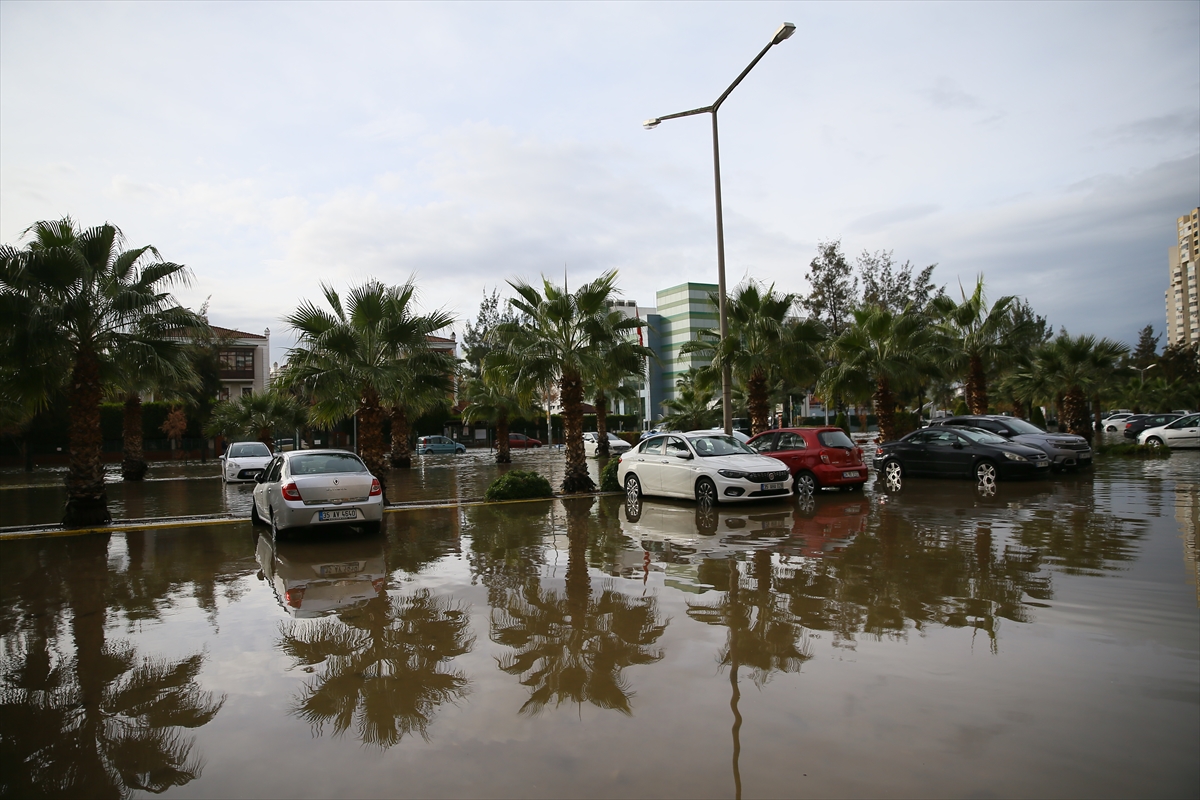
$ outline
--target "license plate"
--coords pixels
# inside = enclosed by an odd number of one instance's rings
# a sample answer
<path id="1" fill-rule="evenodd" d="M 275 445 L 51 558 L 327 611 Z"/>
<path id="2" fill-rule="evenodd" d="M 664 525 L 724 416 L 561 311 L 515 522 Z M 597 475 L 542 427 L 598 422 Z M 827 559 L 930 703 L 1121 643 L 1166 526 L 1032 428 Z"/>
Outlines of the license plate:
<path id="1" fill-rule="evenodd" d="M 344 510 L 320 511 L 318 518 L 321 521 L 347 519 L 356 519 L 358 515 L 356 509 L 348 509 Z"/>
<path id="2" fill-rule="evenodd" d="M 1037 468 L 1048 468 L 1049 466 L 1049 462 L 1047 461 L 1043 461 L 1036 464 Z"/>
<path id="3" fill-rule="evenodd" d="M 859 471 L 846 471 L 842 473 L 843 478 L 854 478 L 859 477 Z"/>
<path id="4" fill-rule="evenodd" d="M 785 488 L 783 483 L 775 482 L 777 483 L 767 483 L 761 484 L 761 490 L 764 491 L 775 490 L 779 490 Z"/>
<path id="5" fill-rule="evenodd" d="M 356 573 L 360 571 L 362 566 L 362 562 L 355 561 L 335 564 L 325 564 L 320 566 L 319 573 L 322 577 Z"/>

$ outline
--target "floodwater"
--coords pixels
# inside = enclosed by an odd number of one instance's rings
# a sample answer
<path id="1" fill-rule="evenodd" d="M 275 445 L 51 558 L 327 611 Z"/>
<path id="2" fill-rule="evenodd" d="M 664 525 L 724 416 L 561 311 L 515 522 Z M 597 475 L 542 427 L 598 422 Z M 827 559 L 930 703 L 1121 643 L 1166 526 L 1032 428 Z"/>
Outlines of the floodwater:
<path id="1" fill-rule="evenodd" d="M 0 541 L 0 797 L 50 794 L 275 797 L 1196 797 L 1200 792 L 1200 618 L 1196 556 L 1200 511 L 1200 453 L 1179 452 L 1162 461 L 1107 459 L 1090 471 L 983 491 L 967 481 L 910 480 L 899 493 L 857 492 L 703 510 L 691 503 L 609 497 L 409 510 L 388 513 L 380 536 L 322 534 L 279 543 L 247 522 L 93 535 Z M 441 497 L 481 495 L 489 468 L 483 460 L 444 459 L 408 475 L 409 489 Z M 209 509 L 238 495 L 215 480 L 175 480 Z M 39 490 L 5 488 L 0 502 Z M 548 452 L 516 466 L 555 462 Z M 181 510 L 162 494 L 155 509 Z"/>

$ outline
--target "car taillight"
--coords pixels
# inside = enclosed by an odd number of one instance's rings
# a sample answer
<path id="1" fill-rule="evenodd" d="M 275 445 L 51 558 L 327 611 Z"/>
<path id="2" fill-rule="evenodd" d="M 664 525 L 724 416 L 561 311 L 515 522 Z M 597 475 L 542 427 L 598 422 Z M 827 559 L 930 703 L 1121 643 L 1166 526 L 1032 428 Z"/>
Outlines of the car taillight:
<path id="1" fill-rule="evenodd" d="M 382 494 L 381 484 L 377 478 L 373 478 L 369 494 L 371 496 L 378 496 Z"/>
<path id="2" fill-rule="evenodd" d="M 306 587 L 302 586 L 286 590 L 285 598 L 288 605 L 293 608 L 300 609 L 305 592 Z"/>
<path id="3" fill-rule="evenodd" d="M 882 456 L 884 451 L 881 447 L 877 447 L 875 451 L 875 456 L 878 457 Z"/>
<path id="4" fill-rule="evenodd" d="M 303 500 L 296 484 L 293 482 L 283 485 L 281 488 L 281 493 L 284 499 L 291 501 L 299 501 Z"/>
<path id="5" fill-rule="evenodd" d="M 821 453 L 820 458 L 823 463 L 828 464 L 832 463 L 827 453 Z"/>

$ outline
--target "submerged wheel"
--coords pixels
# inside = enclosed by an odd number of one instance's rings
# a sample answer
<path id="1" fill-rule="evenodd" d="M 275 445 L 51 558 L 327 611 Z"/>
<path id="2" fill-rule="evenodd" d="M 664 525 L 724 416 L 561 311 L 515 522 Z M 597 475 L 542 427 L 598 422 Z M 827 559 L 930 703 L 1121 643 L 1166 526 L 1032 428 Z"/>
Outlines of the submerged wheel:
<path id="1" fill-rule="evenodd" d="M 882 471 L 885 487 L 888 491 L 898 491 L 901 489 L 903 480 L 903 469 L 899 462 L 893 460 L 886 462 L 883 466 Z"/>
<path id="2" fill-rule="evenodd" d="M 980 484 L 994 485 L 997 479 L 998 474 L 995 465 L 989 461 L 980 461 L 975 468 L 975 476 Z"/>
<path id="3" fill-rule="evenodd" d="M 695 497 L 698 502 L 704 504 L 713 504 L 717 503 L 717 488 L 711 479 L 707 478 L 702 478 L 697 481 L 695 488 Z"/>
<path id="4" fill-rule="evenodd" d="M 252 496 L 251 501 L 251 506 L 250 519 L 252 526 L 261 526 L 265 524 L 257 511 L 256 504 Z"/>
<path id="5" fill-rule="evenodd" d="M 794 490 L 797 495 L 805 494 L 812 495 L 819 487 L 819 483 L 813 474 L 807 471 L 802 471 L 795 476 Z"/>
<path id="6" fill-rule="evenodd" d="M 635 499 L 639 498 L 642 493 L 639 480 L 636 475 L 631 473 L 626 476 L 625 483 L 625 491 L 628 498 Z"/>
<path id="7" fill-rule="evenodd" d="M 1160 438 L 1156 436 L 1148 437 L 1145 443 L 1148 446 L 1152 448 L 1158 448 L 1163 446 L 1164 442 Z"/>

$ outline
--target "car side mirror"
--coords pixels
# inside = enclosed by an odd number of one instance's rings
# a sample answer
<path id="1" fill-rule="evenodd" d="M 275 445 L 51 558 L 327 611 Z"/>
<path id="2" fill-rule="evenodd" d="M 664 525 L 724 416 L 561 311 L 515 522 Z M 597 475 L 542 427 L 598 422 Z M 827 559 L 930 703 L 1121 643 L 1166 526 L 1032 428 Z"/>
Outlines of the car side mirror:
<path id="1" fill-rule="evenodd" d="M 256 483 L 263 483 L 265 480 L 265 471 L 259 470 L 255 475 L 254 479 Z"/>
<path id="2" fill-rule="evenodd" d="M 957 441 L 952 445 L 954 449 L 962 450 L 964 446 L 961 442 Z"/>
<path id="3" fill-rule="evenodd" d="M 684 453 L 676 455 L 676 457 L 682 460 L 691 460 L 693 457 L 691 453 Z"/>

